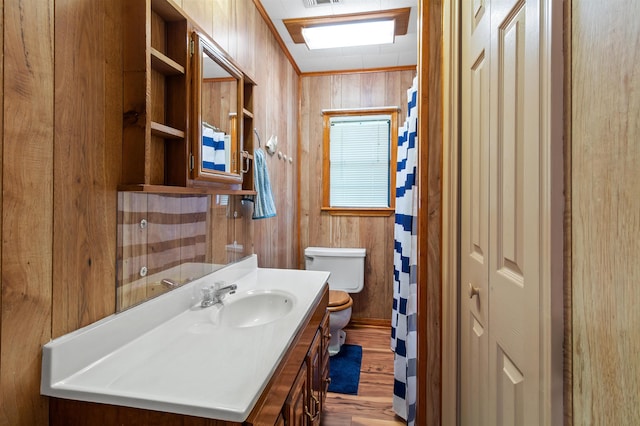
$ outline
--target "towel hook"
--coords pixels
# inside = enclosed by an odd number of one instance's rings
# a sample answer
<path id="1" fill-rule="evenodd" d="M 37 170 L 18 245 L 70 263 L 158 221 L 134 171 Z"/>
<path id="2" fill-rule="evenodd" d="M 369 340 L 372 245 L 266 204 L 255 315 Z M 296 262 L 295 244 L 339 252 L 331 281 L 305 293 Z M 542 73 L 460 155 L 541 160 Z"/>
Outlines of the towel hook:
<path id="1" fill-rule="evenodd" d="M 250 159 L 249 154 L 248 152 L 243 150 L 242 152 L 241 150 L 241 174 L 244 174 L 249 172 L 250 168 Z M 246 170 L 245 167 L 245 163 L 246 165 Z"/>
<path id="2" fill-rule="evenodd" d="M 259 146 L 260 148 L 261 146 L 261 141 L 258 133 L 257 128 L 254 128 L 254 132 L 258 140 Z"/>

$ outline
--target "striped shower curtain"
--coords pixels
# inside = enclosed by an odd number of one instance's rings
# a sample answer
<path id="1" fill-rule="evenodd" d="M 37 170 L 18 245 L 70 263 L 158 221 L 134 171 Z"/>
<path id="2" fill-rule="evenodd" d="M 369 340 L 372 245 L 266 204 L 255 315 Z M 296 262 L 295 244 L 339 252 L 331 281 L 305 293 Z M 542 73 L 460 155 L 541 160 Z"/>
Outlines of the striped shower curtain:
<path id="1" fill-rule="evenodd" d="M 417 158 L 417 110 L 416 106 L 417 90 L 417 76 L 408 92 L 408 116 L 403 126 L 399 128 L 396 183 L 396 198 L 394 236 L 394 297 L 393 302 L 391 348 L 394 352 L 394 385 L 393 408 L 396 413 L 407 421 L 407 425 L 415 425 L 417 340 L 416 331 L 417 309 L 417 284 L 416 277 L 417 255 L 417 193 L 416 180 Z"/>

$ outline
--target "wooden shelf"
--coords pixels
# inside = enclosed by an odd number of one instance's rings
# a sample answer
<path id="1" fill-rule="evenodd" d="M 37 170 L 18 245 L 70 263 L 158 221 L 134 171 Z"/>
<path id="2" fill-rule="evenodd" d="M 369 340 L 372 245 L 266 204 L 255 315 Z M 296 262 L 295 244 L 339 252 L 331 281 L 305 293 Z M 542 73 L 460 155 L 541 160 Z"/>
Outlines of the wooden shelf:
<path id="1" fill-rule="evenodd" d="M 184 185 L 187 179 L 187 139 L 189 98 L 187 74 L 189 65 L 188 45 L 189 21 L 175 0 L 148 0 L 144 1 L 123 1 L 122 21 L 123 37 L 126 42 L 123 46 L 123 87 L 122 100 L 124 116 L 122 138 L 122 184 L 153 184 Z"/>
<path id="2" fill-rule="evenodd" d="M 184 131 L 167 126 L 163 124 L 151 121 L 151 134 L 154 136 L 158 136 L 167 139 L 184 139 L 185 135 Z"/>
<path id="3" fill-rule="evenodd" d="M 137 184 L 124 184 L 118 186 L 117 190 L 125 192 L 138 192 L 164 194 L 195 194 L 214 195 L 218 194 L 227 195 L 256 195 L 256 191 L 244 190 L 237 189 L 237 190 L 223 188 L 205 187 L 185 187 L 179 186 L 159 185 Z"/>
<path id="4" fill-rule="evenodd" d="M 179 7 L 174 1 L 170 0 L 152 0 L 152 10 L 160 15 L 164 20 L 169 22 L 176 21 L 185 20 L 186 18 L 183 14 L 178 11 Z"/>
<path id="5" fill-rule="evenodd" d="M 254 126 L 254 106 L 253 97 L 255 85 L 255 81 L 245 74 L 244 77 L 242 110 L 243 118 L 242 122 L 243 126 L 243 136 L 242 157 L 243 163 L 247 162 L 248 168 L 248 172 L 243 175 L 242 187 L 247 190 L 254 189 L 253 175 L 254 161 L 253 153 L 256 146 L 256 142 L 254 138 L 254 132 L 257 137 L 259 143 L 259 137 Z"/>
<path id="6" fill-rule="evenodd" d="M 176 75 L 185 75 L 185 68 L 181 65 L 161 52 L 151 46 L 151 62 L 152 68 L 167 76 Z"/>

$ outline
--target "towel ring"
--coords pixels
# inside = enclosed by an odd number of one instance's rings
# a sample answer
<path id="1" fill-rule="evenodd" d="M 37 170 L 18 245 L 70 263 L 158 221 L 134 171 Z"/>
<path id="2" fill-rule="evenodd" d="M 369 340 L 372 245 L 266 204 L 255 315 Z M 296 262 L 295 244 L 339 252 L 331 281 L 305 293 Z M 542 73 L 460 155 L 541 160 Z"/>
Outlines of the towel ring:
<path id="1" fill-rule="evenodd" d="M 241 153 L 242 160 L 241 163 L 241 174 L 245 174 L 249 172 L 250 170 L 250 159 L 249 154 L 248 152 L 243 150 Z M 245 166 L 246 164 L 246 168 L 245 170 Z"/>

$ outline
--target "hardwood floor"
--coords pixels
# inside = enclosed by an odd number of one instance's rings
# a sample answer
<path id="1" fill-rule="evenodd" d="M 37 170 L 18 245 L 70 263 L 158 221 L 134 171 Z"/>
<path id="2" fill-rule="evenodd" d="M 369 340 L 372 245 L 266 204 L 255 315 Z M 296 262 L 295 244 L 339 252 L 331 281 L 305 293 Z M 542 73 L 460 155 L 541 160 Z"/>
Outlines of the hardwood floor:
<path id="1" fill-rule="evenodd" d="M 345 343 L 361 345 L 363 349 L 363 353 L 359 386 L 357 395 L 349 395 L 334 393 L 328 393 L 322 417 L 321 426 L 385 426 L 406 425 L 405 421 L 394 413 L 392 409 L 393 385 L 393 354 L 390 348 L 390 329 L 386 327 L 374 327 L 359 326 L 346 328 L 347 336 Z"/>

